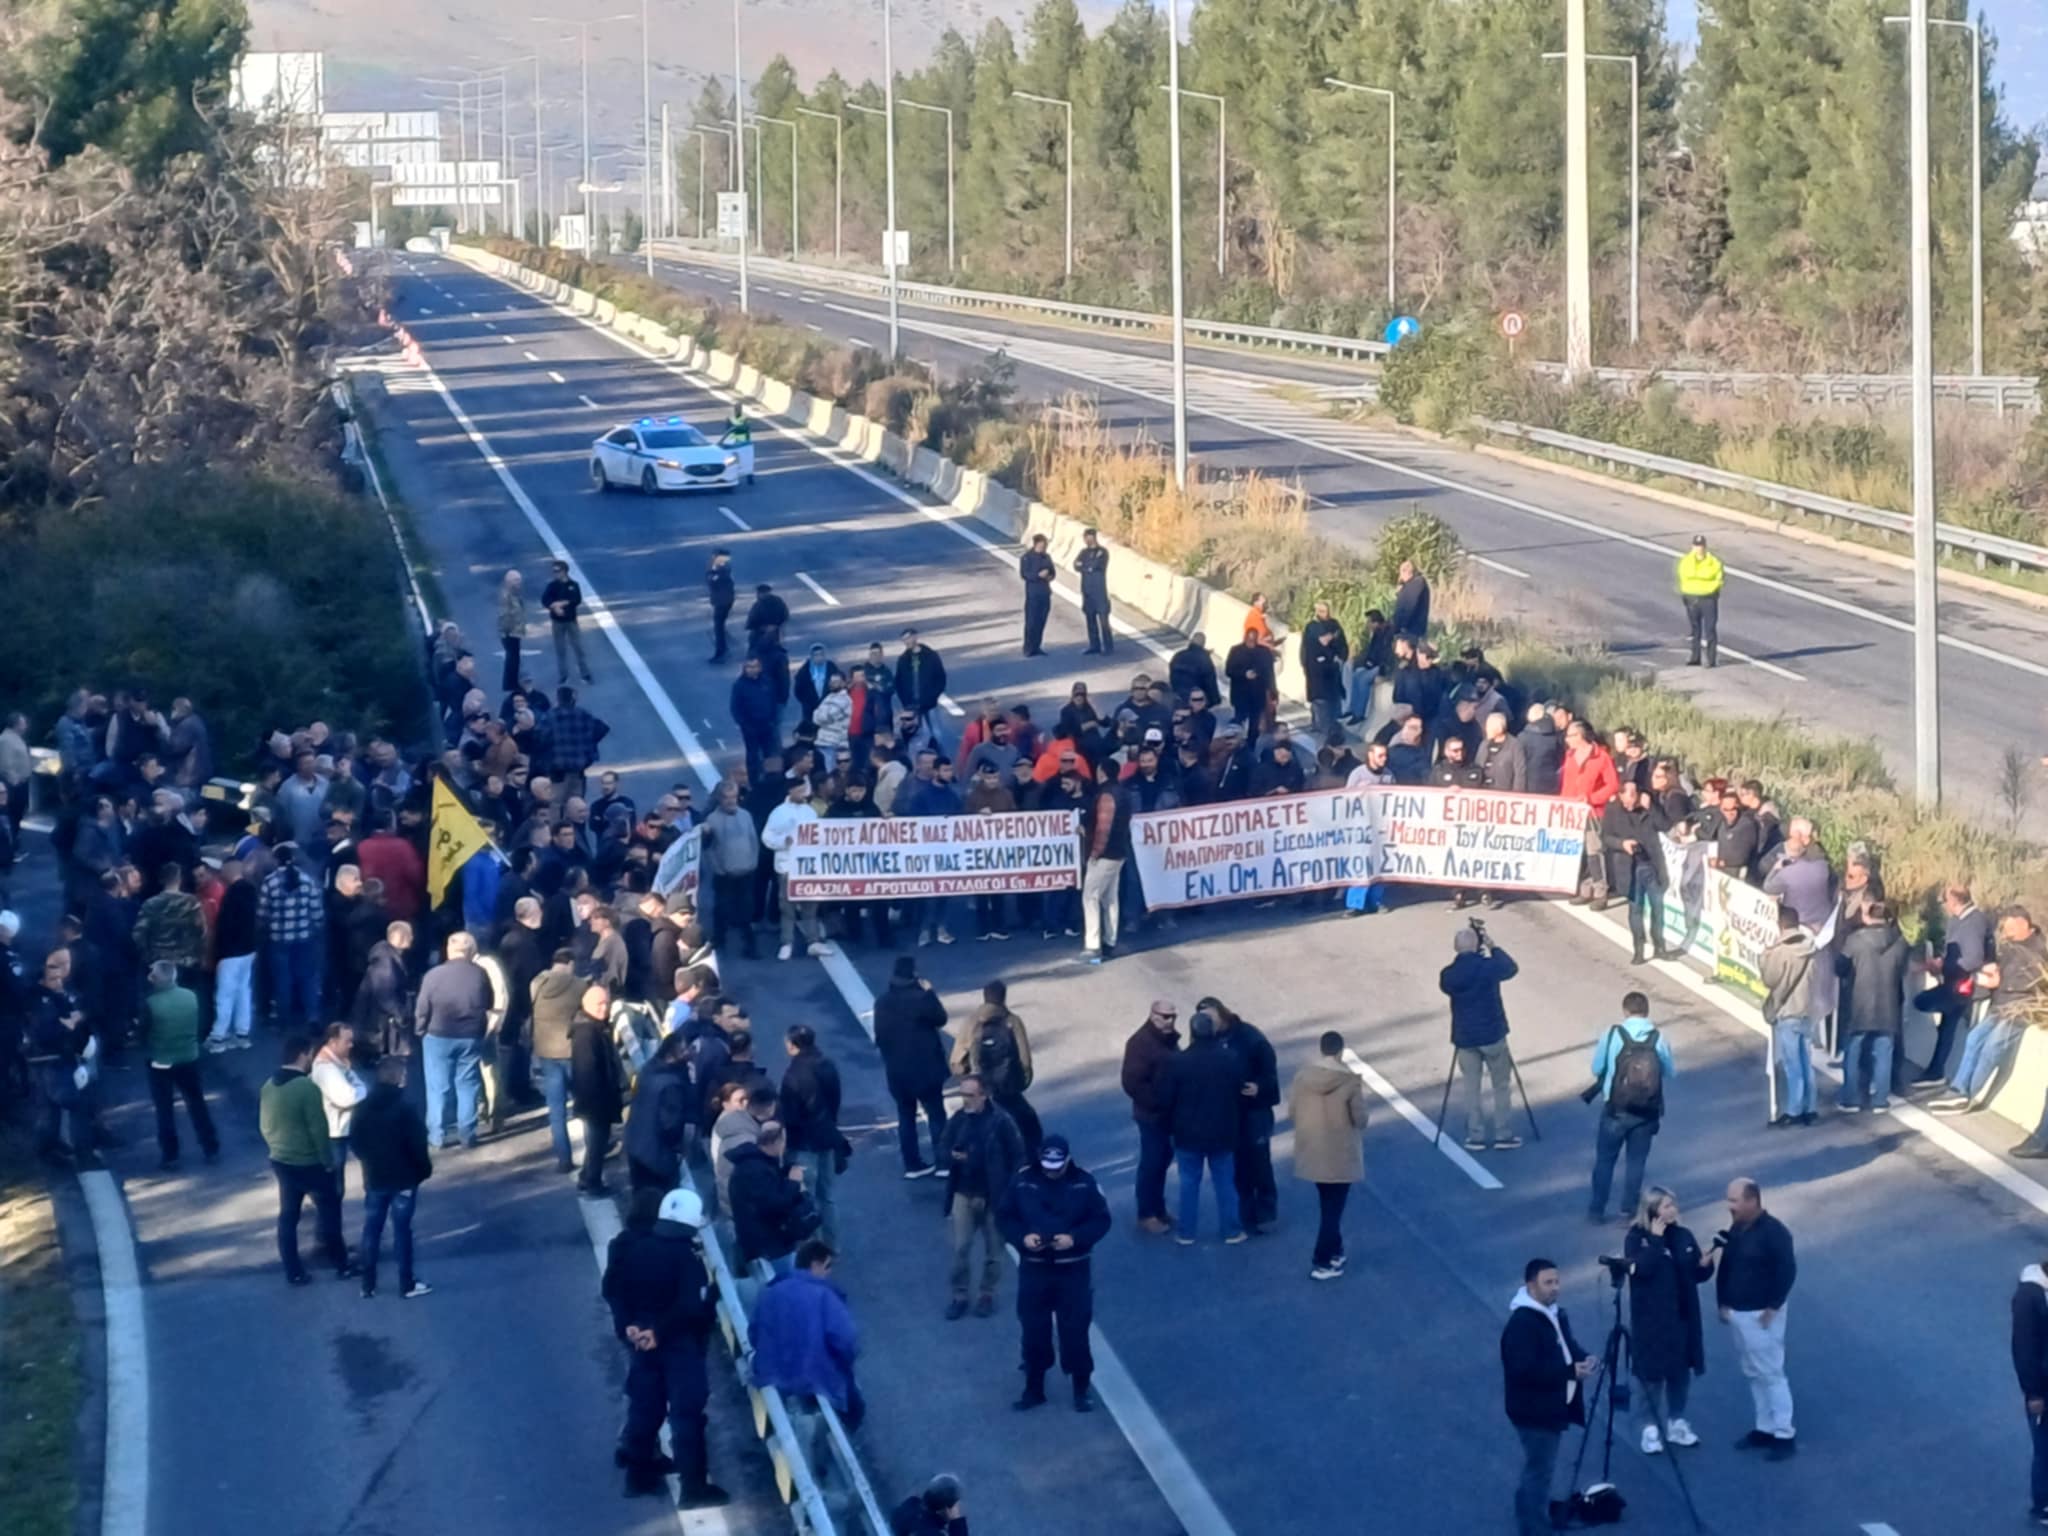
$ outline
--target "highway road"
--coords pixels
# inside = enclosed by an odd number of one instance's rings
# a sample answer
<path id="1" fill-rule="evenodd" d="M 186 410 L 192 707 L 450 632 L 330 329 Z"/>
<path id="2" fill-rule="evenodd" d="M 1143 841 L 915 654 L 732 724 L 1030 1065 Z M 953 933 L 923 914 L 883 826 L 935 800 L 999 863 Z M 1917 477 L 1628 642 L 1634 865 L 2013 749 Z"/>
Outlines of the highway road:
<path id="1" fill-rule="evenodd" d="M 857 1152 L 841 1187 L 847 1254 L 840 1272 L 864 1331 L 863 1381 L 873 1408 L 861 1442 L 881 1488 L 900 1491 L 942 1466 L 966 1477 L 976 1531 L 1287 1533 L 1347 1529 L 1429 1532 L 1505 1530 L 1516 1452 L 1500 1408 L 1495 1339 L 1525 1259 L 1540 1252 L 1564 1264 L 1567 1305 L 1589 1345 L 1604 1337 L 1608 1294 L 1593 1261 L 1623 1234 L 1585 1221 L 1591 1116 L 1578 1099 L 1589 1050 L 1629 985 L 1646 985 L 1680 1062 L 1650 1174 L 1674 1186 L 1700 1234 L 1725 1224 L 1717 1197 L 1731 1175 L 1754 1174 L 1801 1244 L 1790 1357 L 1802 1451 L 1792 1465 L 1763 1464 L 1730 1448 L 1749 1423 L 1748 1395 L 1725 1335 L 1708 1314 L 1707 1367 L 1689 1414 L 1705 1443 L 1682 1462 L 1691 1494 L 1712 1529 L 1910 1536 L 2019 1524 L 2027 1440 L 2006 1354 L 2006 1300 L 2021 1266 L 2036 1257 L 2048 1190 L 1995 1155 L 2006 1127 L 1827 1114 L 1817 1129 L 1767 1133 L 1755 1016 L 1674 967 L 1628 968 L 1613 926 L 1546 902 L 1514 902 L 1491 925 L 1524 968 L 1509 997 L 1516 1050 L 1542 1140 L 1476 1162 L 1430 1141 L 1448 1054 L 1436 973 L 1463 918 L 1420 893 L 1368 923 L 1290 909 L 1197 914 L 1100 971 L 1077 966 L 1068 943 L 961 944 L 917 952 L 958 1023 L 990 976 L 1002 976 L 1034 1034 L 1038 1109 L 1103 1181 L 1118 1219 L 1097 1260 L 1098 1325 L 1123 1374 L 1104 1372 L 1105 1413 L 1013 1415 L 1015 1336 L 1011 1320 L 943 1322 L 945 1253 L 935 1189 L 898 1178 L 886 1098 L 860 1013 L 887 974 L 888 956 L 870 951 L 781 965 L 722 957 L 765 1038 L 798 1019 L 816 1026 L 847 1077 L 845 1125 Z M 1112 690 L 1137 656 L 1085 667 L 1072 609 L 1056 606 L 1051 658 L 1030 664 L 1017 655 L 1013 554 L 992 530 L 929 506 L 799 438 L 762 432 L 759 485 L 721 500 L 601 498 L 584 487 L 584 444 L 614 418 L 674 410 L 708 423 L 723 409 L 710 391 L 516 290 L 447 261 L 422 260 L 397 280 L 396 311 L 424 344 L 427 370 L 392 372 L 382 438 L 461 620 L 486 636 L 498 570 L 569 551 L 602 613 L 595 705 L 625 731 L 613 757 L 642 795 L 732 760 L 724 669 L 706 667 L 699 574 L 713 545 L 731 546 L 743 581 L 770 580 L 791 599 L 793 651 L 819 639 L 844 659 L 913 617 L 953 670 L 958 700 L 993 691 L 1049 706 L 1075 675 Z M 1242 1248 L 1164 1246 L 1134 1232 L 1129 1189 L 1135 1148 L 1115 1073 L 1122 1042 L 1156 996 L 1191 1003 L 1213 991 L 1270 1032 L 1289 1076 L 1325 1028 L 1341 1029 L 1374 1075 L 1367 1183 L 1351 1214 L 1351 1274 L 1330 1286 L 1306 1278 L 1314 1202 L 1290 1179 L 1288 1127 L 1275 1138 L 1284 1212 L 1278 1233 Z M 1644 1459 L 1625 1425 L 1612 1465 L 1641 1529 L 1689 1530 L 1670 1462 Z"/>
<path id="2" fill-rule="evenodd" d="M 1190 351 L 1190 448 L 1211 472 L 1255 472 L 1295 479 L 1314 500 L 1316 528 L 1340 542 L 1365 549 L 1388 519 L 1419 506 L 1448 519 L 1479 564 L 1475 575 L 1493 614 L 1555 639 L 1603 645 L 1617 657 L 1718 712 L 1790 717 L 1823 732 L 1876 741 L 1900 784 L 1912 784 L 1911 592 L 1908 574 L 1844 548 L 1839 552 L 1689 514 L 1616 488 L 1589 486 L 1397 432 L 1338 422 L 1267 387 L 1280 375 L 1321 383 L 1331 368 L 1211 348 Z M 2048 611 L 1948 586 L 1941 606 L 1943 767 L 1948 794 L 1966 809 L 2003 823 L 1999 787 L 2005 752 L 2016 749 L 2030 774 L 2048 736 Z M 903 306 L 905 352 L 947 373 L 1004 348 L 1017 365 L 1020 394 L 1036 399 L 1092 395 L 1109 425 L 1169 442 L 1171 383 L 1162 343 L 1135 336 L 1028 324 L 1004 315 Z M 1685 668 L 1684 618 L 1675 596 L 1673 564 L 1695 531 L 1706 531 L 1731 570 L 1722 606 L 1723 667 L 1714 673 Z M 769 280 L 752 284 L 753 306 L 834 339 L 885 345 L 885 301 Z M 659 262 L 658 276 L 687 292 L 728 304 L 737 300 L 731 272 L 695 263 Z M 2048 830 L 2048 802 L 2036 775 L 2029 830 Z"/>

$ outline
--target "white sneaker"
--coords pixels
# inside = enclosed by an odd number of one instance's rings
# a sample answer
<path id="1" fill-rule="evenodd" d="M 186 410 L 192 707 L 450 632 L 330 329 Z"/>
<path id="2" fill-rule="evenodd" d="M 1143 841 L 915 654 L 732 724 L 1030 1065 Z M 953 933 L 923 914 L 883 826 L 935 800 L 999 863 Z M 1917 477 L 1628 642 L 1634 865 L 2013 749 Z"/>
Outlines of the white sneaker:
<path id="1" fill-rule="evenodd" d="M 1668 1425 L 1667 1443 L 1674 1447 L 1693 1447 L 1699 1443 L 1698 1437 L 1684 1418 L 1673 1418 Z"/>
<path id="2" fill-rule="evenodd" d="M 254 1042 L 251 1036 L 246 1034 L 240 1034 L 233 1037 L 234 1049 L 243 1050 L 253 1049 Z"/>
<path id="3" fill-rule="evenodd" d="M 1317 1281 L 1327 1281 L 1341 1277 L 1342 1270 L 1330 1265 L 1314 1266 L 1310 1273 L 1311 1279 Z"/>
<path id="4" fill-rule="evenodd" d="M 789 944 L 783 944 L 778 951 L 778 960 L 787 961 L 791 959 L 793 954 L 793 947 Z"/>
<path id="5" fill-rule="evenodd" d="M 224 1037 L 209 1037 L 204 1043 L 204 1047 L 208 1054 L 223 1054 L 233 1048 L 229 1040 Z"/>
<path id="6" fill-rule="evenodd" d="M 1645 1455 L 1661 1454 L 1664 1448 L 1658 1428 L 1652 1424 L 1643 1428 L 1640 1447 Z"/>
<path id="7" fill-rule="evenodd" d="M 955 942 L 955 936 L 951 934 L 949 930 L 942 926 L 937 929 L 937 940 L 942 945 L 949 945 Z"/>
<path id="8" fill-rule="evenodd" d="M 812 942 L 807 947 L 807 954 L 812 957 L 824 956 L 830 953 L 830 947 L 822 942 Z"/>

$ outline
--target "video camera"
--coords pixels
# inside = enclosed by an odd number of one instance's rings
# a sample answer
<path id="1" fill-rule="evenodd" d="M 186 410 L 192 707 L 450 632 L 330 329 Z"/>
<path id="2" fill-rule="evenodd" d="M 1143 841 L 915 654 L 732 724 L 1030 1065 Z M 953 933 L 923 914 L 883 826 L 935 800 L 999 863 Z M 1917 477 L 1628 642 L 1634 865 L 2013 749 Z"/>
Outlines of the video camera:
<path id="1" fill-rule="evenodd" d="M 1633 1272 L 1634 1264 L 1625 1258 L 1611 1255 L 1600 1255 L 1596 1261 L 1606 1269 L 1612 1285 L 1618 1289 Z"/>
<path id="2" fill-rule="evenodd" d="M 1490 936 L 1486 927 L 1484 920 L 1476 916 L 1468 917 L 1468 925 L 1471 931 L 1476 935 L 1481 951 L 1485 952 L 1490 950 L 1491 946 Z"/>

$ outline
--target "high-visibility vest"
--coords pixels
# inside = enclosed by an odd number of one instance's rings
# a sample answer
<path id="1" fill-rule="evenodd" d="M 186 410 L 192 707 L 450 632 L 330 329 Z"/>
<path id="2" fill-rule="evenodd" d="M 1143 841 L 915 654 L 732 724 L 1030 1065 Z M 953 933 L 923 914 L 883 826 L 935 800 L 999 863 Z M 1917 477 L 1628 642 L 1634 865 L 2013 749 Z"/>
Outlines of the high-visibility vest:
<path id="1" fill-rule="evenodd" d="M 1724 578 L 1723 563 L 1709 551 L 1689 550 L 1678 562 L 1677 573 L 1680 595 L 1687 597 L 1701 597 L 1717 595 L 1722 589 Z"/>
<path id="2" fill-rule="evenodd" d="M 729 420 L 726 435 L 727 442 L 736 445 L 745 445 L 751 442 L 751 424 L 745 417 L 736 412 Z"/>

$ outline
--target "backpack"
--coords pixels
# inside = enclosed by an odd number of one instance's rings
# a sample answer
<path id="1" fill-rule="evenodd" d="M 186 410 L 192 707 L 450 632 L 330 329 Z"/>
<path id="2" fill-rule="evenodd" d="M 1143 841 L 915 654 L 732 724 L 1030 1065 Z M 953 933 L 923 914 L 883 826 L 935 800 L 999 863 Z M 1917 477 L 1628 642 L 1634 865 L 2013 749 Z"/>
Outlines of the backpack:
<path id="1" fill-rule="evenodd" d="M 1662 1062 L 1657 1052 L 1658 1032 L 1654 1027 L 1641 1039 L 1634 1038 L 1618 1025 L 1613 1031 L 1621 1036 L 1623 1044 L 1610 1063 L 1610 1084 L 1607 1103 L 1610 1112 L 1650 1119 L 1661 1118 L 1663 1111 Z"/>
<path id="2" fill-rule="evenodd" d="M 982 1025 L 972 1050 L 973 1064 L 989 1089 L 991 1098 L 999 1100 L 1021 1093 L 1026 1086 L 1014 1035 L 1005 1017 L 999 1015 Z"/>

